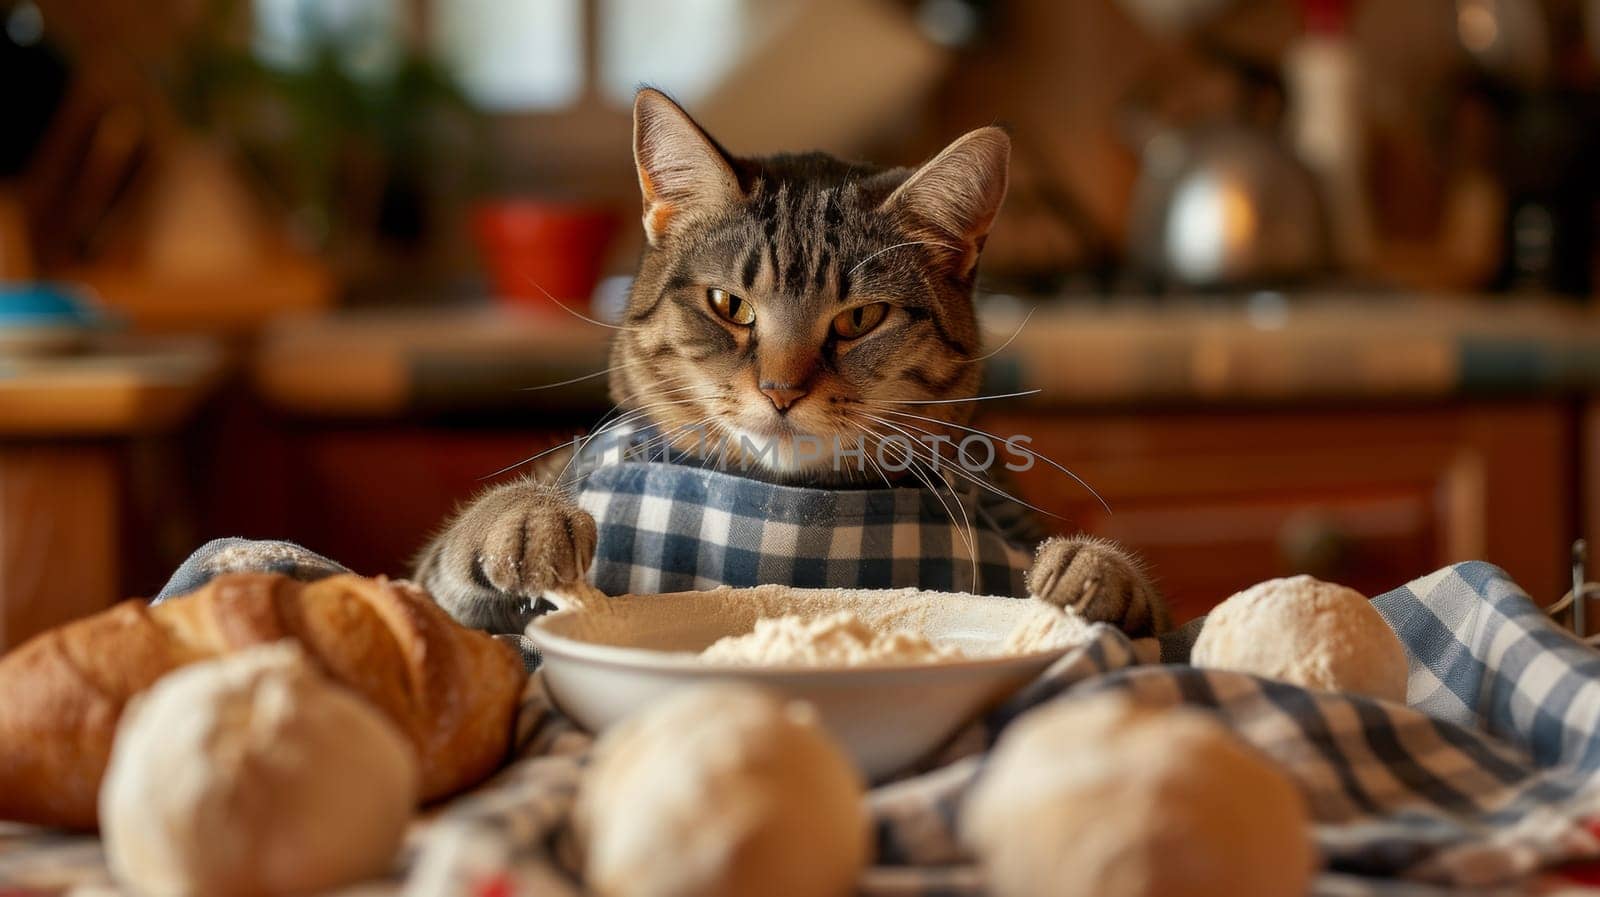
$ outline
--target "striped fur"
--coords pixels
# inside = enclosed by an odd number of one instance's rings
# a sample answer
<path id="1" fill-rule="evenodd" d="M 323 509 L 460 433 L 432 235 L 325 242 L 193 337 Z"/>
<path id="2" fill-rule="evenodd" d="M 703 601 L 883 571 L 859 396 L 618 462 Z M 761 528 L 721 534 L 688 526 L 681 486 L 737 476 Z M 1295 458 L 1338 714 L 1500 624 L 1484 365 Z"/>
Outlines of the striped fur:
<path id="1" fill-rule="evenodd" d="M 697 439 L 702 425 L 722 434 L 782 440 L 799 434 L 852 441 L 873 428 L 870 403 L 972 397 L 980 384 L 979 335 L 971 296 L 977 256 L 1004 192 L 1008 142 L 998 129 L 975 130 L 920 170 L 872 167 L 814 153 L 745 159 L 730 156 L 664 96 L 649 90 L 639 95 L 636 143 L 648 243 L 613 352 L 612 397 L 625 412 L 666 396 L 675 402 L 649 410 L 648 419 L 666 433 L 685 427 L 682 445 Z M 828 330 L 833 317 L 853 307 L 880 302 L 890 307 L 882 324 L 858 339 L 842 340 Z M 723 289 L 754 305 L 756 320 L 748 327 L 725 322 L 707 303 L 707 290 Z M 815 481 L 864 476 L 861 470 L 832 471 L 822 466 L 774 469 L 773 475 Z M 764 383 L 805 390 L 795 407 L 779 412 L 760 391 Z M 963 425 L 970 414 L 970 403 L 928 406 L 929 416 Z"/>
<path id="2" fill-rule="evenodd" d="M 724 464 L 740 463 L 741 437 L 788 447 L 805 438 L 874 448 L 887 435 L 963 437 L 981 380 L 980 338 L 971 294 L 979 253 L 1005 192 L 1010 142 L 998 128 L 971 131 L 920 168 L 878 168 L 814 153 L 741 159 L 730 155 L 665 95 L 646 88 L 636 98 L 634 138 L 647 243 L 613 347 L 610 388 L 621 422 L 648 426 L 688 453 L 709 436 L 719 440 Z M 540 610 L 539 594 L 583 575 L 596 551 L 595 521 L 550 484 L 552 464 L 530 479 L 490 490 L 459 514 L 419 557 L 418 577 L 460 620 L 490 629 L 515 629 Z M 1078 538 L 1044 542 L 1028 580 L 1039 596 L 1144 634 L 1165 628 L 1165 610 L 1137 561 L 1111 544 Z M 858 463 L 835 467 L 827 457 L 807 465 L 793 450 L 757 456 L 769 478 L 832 488 L 891 474 Z M 841 334 L 834 319 L 870 307 L 882 311 L 881 321 L 860 333 Z M 719 310 L 712 296 L 733 296 L 754 319 L 740 322 Z M 925 467 L 899 477 L 937 489 L 950 487 Z M 915 407 L 917 422 L 895 412 Z"/>

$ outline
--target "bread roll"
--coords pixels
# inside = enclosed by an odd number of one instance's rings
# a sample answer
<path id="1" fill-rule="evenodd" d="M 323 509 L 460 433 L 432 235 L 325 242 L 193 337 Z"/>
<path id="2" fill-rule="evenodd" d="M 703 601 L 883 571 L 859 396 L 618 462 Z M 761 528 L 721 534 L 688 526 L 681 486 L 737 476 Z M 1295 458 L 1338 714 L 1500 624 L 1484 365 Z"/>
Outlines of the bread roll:
<path id="1" fill-rule="evenodd" d="M 750 686 L 729 684 L 698 687 L 680 692 L 607 732 L 598 744 L 578 797 L 574 823 L 586 853 L 585 878 L 589 890 L 601 897 L 840 897 L 851 894 L 866 859 L 869 832 L 861 778 L 844 754 L 823 732 L 809 705 L 786 700 Z"/>
<path id="2" fill-rule="evenodd" d="M 1303 576 L 1265 581 L 1230 597 L 1209 614 L 1191 652 L 1191 663 L 1196 666 L 1239 671 L 1319 690 L 1353 693 L 1405 703 L 1409 665 L 1406 651 L 1396 634 L 1363 594 L 1349 588 Z"/>
<path id="3" fill-rule="evenodd" d="M 1304 897 L 1316 866 L 1308 812 L 1297 786 L 1265 757 L 1234 738 L 1213 716 L 1186 708 L 1162 711 L 1138 708 L 1121 696 L 1105 695 L 1084 700 L 1054 702 L 1027 714 L 1005 731 L 963 810 L 962 838 L 979 859 L 993 897 Z"/>
<path id="4" fill-rule="evenodd" d="M 414 747 L 389 719 L 360 696 L 321 675 L 292 641 L 189 665 L 165 677 L 132 701 L 122 718 L 98 802 L 107 861 L 115 877 L 144 897 L 269 897 L 316 892 L 389 872 L 418 797 L 419 773 Z"/>
<path id="5" fill-rule="evenodd" d="M 526 676 L 516 650 L 486 634 L 459 626 L 421 590 L 407 583 L 342 575 L 304 584 L 278 574 L 233 574 L 219 577 L 194 594 L 152 607 L 135 600 L 39 635 L 0 658 L 0 819 L 86 829 L 96 825 L 96 797 L 118 720 L 126 702 L 178 667 L 288 638 L 298 641 L 319 668 L 378 707 L 412 741 L 422 768 L 421 798 L 437 799 L 479 782 L 503 762 L 509 746 L 514 716 Z"/>

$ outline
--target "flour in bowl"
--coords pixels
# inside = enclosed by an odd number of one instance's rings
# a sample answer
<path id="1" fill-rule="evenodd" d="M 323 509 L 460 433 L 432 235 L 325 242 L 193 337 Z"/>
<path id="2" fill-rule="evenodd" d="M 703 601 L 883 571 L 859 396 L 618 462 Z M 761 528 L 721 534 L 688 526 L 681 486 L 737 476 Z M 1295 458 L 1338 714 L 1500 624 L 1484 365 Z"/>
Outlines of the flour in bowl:
<path id="1" fill-rule="evenodd" d="M 852 612 L 843 611 L 819 617 L 785 616 L 758 619 L 750 633 L 722 638 L 700 653 L 699 658 L 706 663 L 741 666 L 803 665 L 808 666 L 850 666 L 921 663 L 962 659 L 965 655 L 955 647 L 936 645 L 921 634 L 902 629 L 884 632 L 876 631 Z"/>

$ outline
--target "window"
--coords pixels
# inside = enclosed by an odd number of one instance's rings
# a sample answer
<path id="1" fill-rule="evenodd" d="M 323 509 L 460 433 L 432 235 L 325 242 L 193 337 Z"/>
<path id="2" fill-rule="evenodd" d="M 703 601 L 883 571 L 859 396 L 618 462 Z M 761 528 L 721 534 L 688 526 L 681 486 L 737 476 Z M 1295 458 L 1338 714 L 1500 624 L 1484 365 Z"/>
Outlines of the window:
<path id="1" fill-rule="evenodd" d="M 598 0 L 600 29 L 599 54 L 601 90 L 608 101 L 623 105 L 631 104 L 635 90 L 642 82 L 664 89 L 683 102 L 693 103 L 716 85 L 717 81 L 749 50 L 751 17 L 747 0 L 678 0 L 669 4 L 654 0 Z"/>
<path id="2" fill-rule="evenodd" d="M 286 69 L 298 68 L 308 63 L 313 52 L 322 46 L 335 47 L 341 65 L 354 77 L 379 78 L 391 72 L 399 58 L 402 12 L 395 0 L 335 0 L 331 3 L 312 0 L 256 0 L 253 6 L 252 50 L 265 64 Z"/>
<path id="3" fill-rule="evenodd" d="M 576 103 L 585 92 L 585 7 L 592 3 L 598 33 L 594 37 L 598 95 L 610 103 L 627 106 L 640 82 L 657 86 L 690 103 L 712 89 L 749 48 L 755 6 L 769 11 L 784 5 L 770 0 L 760 4 L 747 0 L 433 0 L 433 45 L 455 72 L 470 96 L 484 108 L 499 111 L 535 111 L 559 109 Z"/>
<path id="4" fill-rule="evenodd" d="M 554 110 L 573 104 L 582 93 L 584 74 L 583 0 L 439 0 L 432 5 L 434 21 L 433 46 L 455 73 L 466 93 L 481 107 L 495 111 Z"/>

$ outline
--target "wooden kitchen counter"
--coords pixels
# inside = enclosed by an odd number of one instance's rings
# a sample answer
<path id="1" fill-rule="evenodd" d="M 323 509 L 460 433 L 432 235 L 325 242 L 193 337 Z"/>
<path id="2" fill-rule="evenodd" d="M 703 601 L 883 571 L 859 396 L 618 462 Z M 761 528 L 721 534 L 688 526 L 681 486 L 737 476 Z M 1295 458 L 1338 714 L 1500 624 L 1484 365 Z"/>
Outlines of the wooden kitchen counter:
<path id="1" fill-rule="evenodd" d="M 39 437 L 49 438 L 110 436 L 167 431 L 184 420 L 215 383 L 222 368 L 220 349 L 209 340 L 193 338 L 119 338 L 108 340 L 80 354 L 34 358 L 0 358 L 0 438 Z"/>
<path id="2" fill-rule="evenodd" d="M 1298 296 L 1291 305 L 1278 298 L 1250 300 L 1143 300 L 1120 303 L 1042 302 L 1025 327 L 1019 302 L 986 303 L 983 326 L 990 345 L 1016 337 L 988 363 L 986 389 L 993 393 L 1039 388 L 1039 394 L 1017 402 L 1031 407 L 1119 407 L 1164 404 L 1238 404 L 1418 400 L 1600 390 L 1600 315 L 1565 304 L 1483 299 L 1348 299 Z M 266 334 L 253 369 L 261 392 L 282 409 L 322 416 L 387 417 L 405 413 L 510 407 L 595 407 L 605 396 L 603 376 L 557 389 L 525 390 L 604 369 L 611 330 L 561 312 L 519 313 L 483 308 L 451 311 L 349 314 L 286 320 Z"/>

